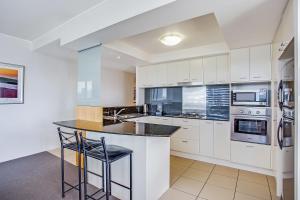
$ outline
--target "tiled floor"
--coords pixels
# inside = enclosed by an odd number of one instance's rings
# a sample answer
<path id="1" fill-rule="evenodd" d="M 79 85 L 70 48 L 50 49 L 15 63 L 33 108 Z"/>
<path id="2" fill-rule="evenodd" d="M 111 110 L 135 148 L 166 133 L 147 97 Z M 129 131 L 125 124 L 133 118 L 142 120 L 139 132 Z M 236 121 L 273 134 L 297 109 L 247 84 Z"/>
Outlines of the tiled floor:
<path id="1" fill-rule="evenodd" d="M 275 194 L 275 178 L 255 173 L 207 163 L 174 156 L 171 156 L 171 187 L 159 200 L 278 200 Z M 65 155 L 65 160 L 75 165 L 75 152 L 66 150 Z M 60 149 L 56 149 L 48 152 L 60 157 Z"/>
<path id="2" fill-rule="evenodd" d="M 260 174 L 226 167 L 188 159 L 172 156 L 171 157 L 171 187 L 159 200 L 277 200 L 275 193 L 275 178 Z"/>

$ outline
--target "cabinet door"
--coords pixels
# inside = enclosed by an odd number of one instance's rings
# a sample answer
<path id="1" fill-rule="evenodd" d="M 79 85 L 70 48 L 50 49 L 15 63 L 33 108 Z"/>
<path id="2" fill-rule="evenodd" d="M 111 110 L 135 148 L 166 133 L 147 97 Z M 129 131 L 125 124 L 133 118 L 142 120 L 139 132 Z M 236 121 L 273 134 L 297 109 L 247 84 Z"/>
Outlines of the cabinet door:
<path id="1" fill-rule="evenodd" d="M 225 83 L 229 83 L 230 82 L 229 77 L 229 70 L 228 59 L 228 55 L 220 55 L 222 56 L 217 56 L 217 83 L 221 84 Z"/>
<path id="2" fill-rule="evenodd" d="M 167 69 L 166 64 L 159 64 L 154 66 L 155 70 L 156 81 L 154 85 L 157 86 L 166 86 L 167 84 Z"/>
<path id="3" fill-rule="evenodd" d="M 242 48 L 244 49 L 240 49 L 232 50 L 230 56 L 230 64 L 231 78 L 231 82 L 244 82 L 249 81 L 249 74 L 250 76 L 249 67 L 250 67 L 249 62 L 249 48 Z"/>
<path id="4" fill-rule="evenodd" d="M 183 126 L 177 131 L 176 132 L 172 137 L 184 139 L 187 139 L 199 141 L 199 127 L 197 126 Z"/>
<path id="5" fill-rule="evenodd" d="M 179 62 L 174 62 L 173 65 L 174 65 L 174 69 L 176 69 L 177 73 L 177 82 L 189 82 L 190 80 L 190 74 L 189 65 L 189 61 L 177 61 Z"/>
<path id="6" fill-rule="evenodd" d="M 197 82 L 201 84 L 203 84 L 203 59 L 201 58 L 199 59 L 195 59 L 190 61 L 190 81 L 193 82 Z"/>
<path id="7" fill-rule="evenodd" d="M 228 160 L 230 160 L 230 122 L 226 122 L 214 121 L 214 157 L 221 159 Z"/>
<path id="8" fill-rule="evenodd" d="M 242 164 L 246 164 L 252 166 L 264 168 L 269 169 L 271 168 L 271 146 L 269 145 L 263 145 L 250 143 L 242 142 L 238 142 L 232 141 L 231 144 L 231 161 Z"/>
<path id="9" fill-rule="evenodd" d="M 250 80 L 253 81 L 267 81 L 271 80 L 271 46 L 269 45 L 265 45 L 263 46 L 259 46 L 250 48 Z"/>
<path id="10" fill-rule="evenodd" d="M 167 78 L 167 86 L 176 86 L 177 84 L 177 71 L 176 66 L 171 63 L 167 63 L 169 64 L 166 64 Z"/>
<path id="11" fill-rule="evenodd" d="M 137 71 L 138 71 L 137 76 L 137 86 L 141 88 L 142 88 L 146 87 L 147 83 L 147 79 L 146 81 L 147 75 L 147 68 L 145 67 L 139 67 Z"/>
<path id="12" fill-rule="evenodd" d="M 199 152 L 199 143 L 198 141 L 185 139 L 175 138 L 172 137 L 171 140 L 171 149 L 176 151 L 180 151 L 185 153 L 198 154 Z"/>
<path id="13" fill-rule="evenodd" d="M 204 83 L 207 84 L 215 84 L 217 81 L 217 61 L 216 57 L 205 57 L 207 58 L 203 58 L 203 62 L 204 76 Z"/>
<path id="14" fill-rule="evenodd" d="M 214 144 L 213 139 L 214 141 L 213 130 L 213 121 L 205 120 L 201 121 L 200 122 L 200 154 L 206 156 L 213 156 Z"/>

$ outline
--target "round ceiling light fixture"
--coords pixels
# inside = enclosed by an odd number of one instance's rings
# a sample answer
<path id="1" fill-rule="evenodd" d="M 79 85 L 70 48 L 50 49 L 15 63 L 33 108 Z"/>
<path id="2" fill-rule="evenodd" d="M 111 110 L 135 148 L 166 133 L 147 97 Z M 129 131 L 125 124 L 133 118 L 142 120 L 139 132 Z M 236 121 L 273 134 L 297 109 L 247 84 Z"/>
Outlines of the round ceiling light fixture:
<path id="1" fill-rule="evenodd" d="M 181 34 L 177 33 L 167 33 L 169 34 L 164 34 L 164 35 L 159 38 L 161 39 L 159 39 L 161 43 L 167 46 L 173 46 L 177 45 L 183 40 L 183 36 Z"/>

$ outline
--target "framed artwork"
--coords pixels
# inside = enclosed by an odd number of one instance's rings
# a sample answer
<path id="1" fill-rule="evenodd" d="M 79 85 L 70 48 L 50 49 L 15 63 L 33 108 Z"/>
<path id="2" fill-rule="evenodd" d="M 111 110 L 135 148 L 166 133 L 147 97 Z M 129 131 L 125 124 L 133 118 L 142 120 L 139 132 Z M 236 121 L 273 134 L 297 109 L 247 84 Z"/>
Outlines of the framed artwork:
<path id="1" fill-rule="evenodd" d="M 0 61 L 0 104 L 20 104 L 24 102 L 23 94 L 24 92 L 24 66 L 12 64 L 2 63 Z"/>

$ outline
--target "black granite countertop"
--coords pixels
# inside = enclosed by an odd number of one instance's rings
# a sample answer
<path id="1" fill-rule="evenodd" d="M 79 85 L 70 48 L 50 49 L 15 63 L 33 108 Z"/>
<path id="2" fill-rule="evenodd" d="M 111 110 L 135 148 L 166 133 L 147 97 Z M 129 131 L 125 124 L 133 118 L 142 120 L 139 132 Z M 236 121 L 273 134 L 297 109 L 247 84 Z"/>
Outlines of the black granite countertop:
<path id="1" fill-rule="evenodd" d="M 116 134 L 123 135 L 141 136 L 158 137 L 169 137 L 176 131 L 181 127 L 177 126 L 173 126 L 153 124 L 144 123 L 136 122 L 131 122 L 116 120 L 106 120 L 104 119 L 102 123 L 82 120 L 73 120 L 54 122 L 53 124 L 59 126 L 78 130 L 96 132 Z"/>

